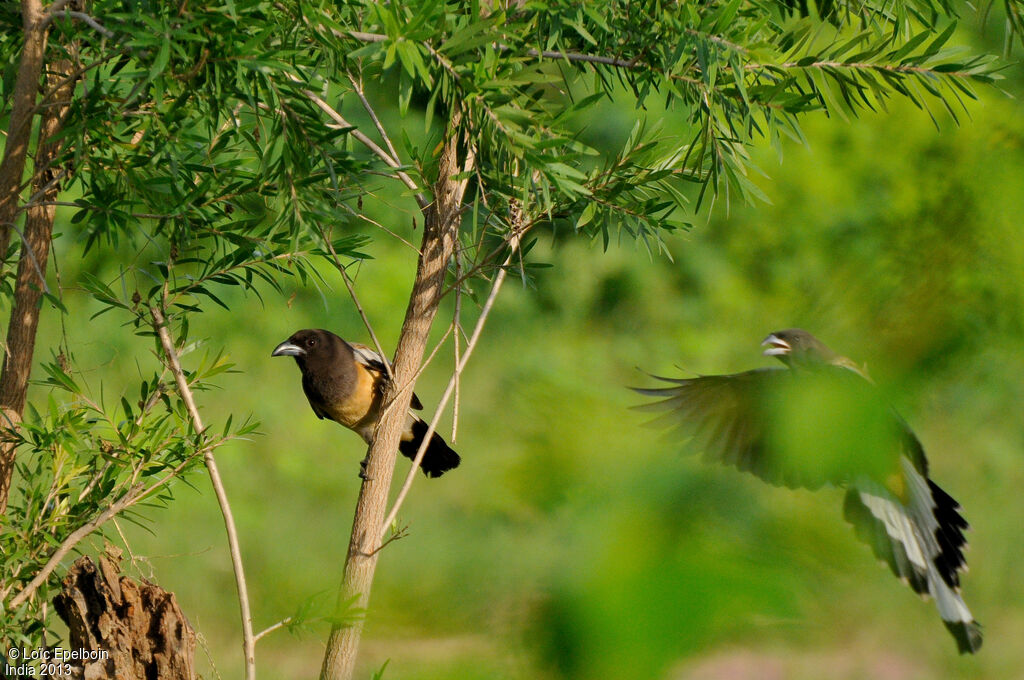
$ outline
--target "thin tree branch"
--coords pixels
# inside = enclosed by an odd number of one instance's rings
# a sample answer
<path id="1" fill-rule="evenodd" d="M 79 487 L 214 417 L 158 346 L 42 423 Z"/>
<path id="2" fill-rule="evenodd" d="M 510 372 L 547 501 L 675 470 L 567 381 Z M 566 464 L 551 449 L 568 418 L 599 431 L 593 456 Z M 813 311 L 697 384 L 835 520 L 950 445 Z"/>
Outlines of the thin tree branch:
<path id="1" fill-rule="evenodd" d="M 394 169 L 400 181 L 413 191 L 415 199 L 419 208 L 424 211 L 430 203 L 420 191 L 420 188 L 410 176 L 402 170 L 399 161 L 350 123 L 325 101 L 315 93 L 306 88 L 301 88 L 300 92 L 310 100 L 340 126 L 350 128 L 348 133 L 378 156 L 385 164 Z M 301 80 L 296 76 L 288 74 L 291 80 L 301 84 Z"/>
<path id="2" fill-rule="evenodd" d="M 293 617 L 286 617 L 286 618 L 268 627 L 254 636 L 254 642 L 258 642 L 262 638 L 271 633 L 288 625 L 293 621 Z"/>
<path id="3" fill-rule="evenodd" d="M 419 367 L 409 381 L 401 385 L 396 392 L 396 397 L 387 403 L 381 414 L 380 418 L 391 411 L 399 400 L 399 396 L 412 389 L 422 373 L 431 362 L 452 329 L 449 327 L 445 334 L 425 361 L 422 361 Z M 468 179 L 466 175 L 475 166 L 475 150 L 471 147 L 467 149 L 462 171 L 463 178 L 455 183 L 455 191 L 459 198 L 459 206 L 468 184 Z M 453 246 L 453 257 L 458 244 L 458 237 L 457 232 L 454 237 L 456 242 Z M 448 292 L 444 290 L 438 300 Z M 460 215 L 463 211 L 461 207 L 457 210 Z M 417 462 L 413 469 L 419 466 Z"/>
<path id="4" fill-rule="evenodd" d="M 7 611 L 14 610 L 28 599 L 48 577 L 66 555 L 80 542 L 100 526 L 124 510 L 136 504 L 178 475 L 199 452 L 198 451 L 177 466 L 172 471 L 149 487 L 136 483 L 123 495 L 95 518 L 80 527 L 69 535 L 59 546 L 44 565 L 21 591 L 11 599 L 7 607 Z"/>
<path id="5" fill-rule="evenodd" d="M 865 69 L 899 73 L 914 73 L 924 75 L 936 75 L 969 78 L 975 74 L 962 71 L 946 71 L 941 73 L 926 67 L 907 65 L 893 65 L 866 63 L 846 63 L 835 61 L 824 60 L 806 64 L 788 62 L 780 64 L 766 64 L 754 63 L 742 65 L 745 70 L 813 68 Z M 530 49 L 525 52 L 529 57 L 566 60 L 564 61 L 600 64 L 625 69 L 633 69 L 643 66 L 639 56 L 629 59 L 575 52 Z M 691 28 L 687 33 L 693 36 L 702 38 L 733 51 L 746 55 L 750 52 L 742 46 L 715 35 L 703 33 Z M 361 32 L 348 32 L 350 37 L 363 42 L 382 42 L 388 39 L 387 35 Z M 669 74 L 670 78 L 693 84 L 701 84 L 699 80 L 676 74 Z M 513 51 L 513 47 L 500 44 L 499 49 L 506 52 Z M 432 46 L 424 45 L 428 50 L 436 54 Z"/>
<path id="6" fill-rule="evenodd" d="M 638 58 L 628 60 L 618 58 L 574 52 L 564 52 L 558 51 L 529 49 L 526 53 L 529 57 L 540 58 L 560 59 L 575 62 L 595 63 L 623 68 L 635 68 L 638 63 Z M 388 40 L 388 36 L 383 34 L 350 31 L 347 35 L 361 42 L 376 43 Z M 506 45 L 498 45 L 499 49 L 504 52 L 514 51 L 513 47 Z M 433 52 L 432 46 L 425 46 Z"/>
<path id="7" fill-rule="evenodd" d="M 390 362 L 384 352 L 371 323 L 360 302 L 345 268 L 334 248 L 328 235 L 321 226 L 321 236 L 331 255 L 336 268 L 339 272 L 354 304 L 370 336 L 378 354 L 382 358 L 389 380 L 393 378 Z"/>
<path id="8" fill-rule="evenodd" d="M 886 64 L 863 62 L 844 62 L 824 60 L 810 63 L 790 62 L 775 64 L 749 63 L 742 67 L 747 70 L 795 69 L 797 70 L 830 68 L 839 69 L 879 71 L 904 74 L 911 73 L 918 75 L 969 78 L 973 77 L 973 73 L 962 71 L 944 71 L 940 72 L 928 67 L 898 64 Z"/>
<path id="9" fill-rule="evenodd" d="M 255 680 L 254 636 L 246 582 L 238 538 L 233 516 L 212 450 L 208 448 L 204 451 L 204 460 L 224 519 L 241 611 L 246 680 Z M 203 433 L 205 429 L 194 400 L 193 394 L 182 369 L 162 311 L 155 305 L 149 305 L 154 327 L 157 332 L 171 371 L 175 379 L 180 396 L 184 402 L 197 435 Z M 167 289 L 166 282 L 163 291 L 164 304 L 166 304 Z"/>
<path id="10" fill-rule="evenodd" d="M 400 386 L 396 392 L 396 398 L 392 400 L 382 411 L 382 415 L 389 412 L 394 408 L 393 404 L 397 401 L 399 397 L 412 390 L 421 376 L 434 359 L 447 340 L 448 336 L 452 334 L 453 327 L 450 323 L 441 337 L 435 344 L 429 355 L 423 360 L 419 367 L 411 378 Z"/>
<path id="11" fill-rule="evenodd" d="M 380 530 L 380 541 L 396 517 L 408 493 L 441 415 L 478 341 L 484 325 L 507 274 L 507 268 L 517 250 L 520 243 L 521 233 L 517 231 L 510 240 L 511 251 L 495 278 L 488 296 L 461 359 L 437 407 L 404 482 Z"/>
<path id="12" fill-rule="evenodd" d="M 400 157 L 385 129 L 376 113 L 366 97 L 363 88 L 350 72 L 346 71 L 346 74 L 353 88 L 368 114 L 385 144 L 386 144 L 391 156 L 396 162 L 400 162 Z"/>
<path id="13" fill-rule="evenodd" d="M 381 230 L 410 248 L 418 254 L 420 249 L 409 241 L 390 229 L 386 227 L 378 221 L 373 219 L 366 215 L 358 212 L 354 210 L 349 206 L 342 203 L 341 206 L 357 219 L 364 221 L 373 226 Z"/>
<path id="14" fill-rule="evenodd" d="M 534 57 L 563 60 L 573 62 L 591 63 L 614 66 L 619 68 L 632 69 L 636 67 L 639 62 L 639 58 L 629 59 L 629 60 L 611 57 L 574 52 L 564 52 L 558 51 L 529 49 L 526 53 L 529 57 Z M 505 50 L 511 51 L 511 48 L 505 46 Z"/>
<path id="15" fill-rule="evenodd" d="M 63 16 L 79 20 L 85 23 L 106 38 L 111 39 L 115 38 L 115 33 L 101 25 L 98 21 L 84 12 L 64 10 L 66 11 L 59 13 Z M 48 12 L 47 22 L 52 21 L 56 16 Z"/>
<path id="16" fill-rule="evenodd" d="M 45 13 L 44 20 L 48 22 L 54 17 L 56 13 L 60 12 L 69 4 L 74 0 L 56 0 L 45 8 Z"/>
<path id="17" fill-rule="evenodd" d="M 685 30 L 687 34 L 710 41 L 728 49 L 745 55 L 749 53 L 749 50 L 738 44 L 734 43 L 716 35 L 707 33 L 692 28 Z"/>
<path id="18" fill-rule="evenodd" d="M 368 33 L 364 32 L 350 31 L 348 35 L 357 40 L 363 42 L 368 42 L 373 43 L 378 42 L 382 42 L 388 39 L 387 35 L 382 34 Z"/>
<path id="19" fill-rule="evenodd" d="M 461 323 L 462 285 L 456 287 L 452 326 L 454 330 L 454 345 L 455 379 L 452 430 L 451 439 L 453 444 L 456 443 L 459 418 L 461 375 L 458 370 L 461 354 L 461 339 L 460 335 Z M 462 259 L 460 251 L 457 247 L 454 254 L 455 264 L 455 273 L 456 279 L 461 278 L 462 270 L 461 263 Z"/>

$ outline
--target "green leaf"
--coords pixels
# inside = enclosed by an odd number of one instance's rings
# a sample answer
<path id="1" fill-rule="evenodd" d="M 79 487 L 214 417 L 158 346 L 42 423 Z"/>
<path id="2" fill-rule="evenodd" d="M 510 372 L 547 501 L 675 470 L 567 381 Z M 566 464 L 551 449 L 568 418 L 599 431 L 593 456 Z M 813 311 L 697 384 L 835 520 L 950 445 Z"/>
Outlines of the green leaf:
<path id="1" fill-rule="evenodd" d="M 161 42 L 159 50 L 150 69 L 148 78 L 153 81 L 165 70 L 170 58 L 171 44 L 170 38 L 166 34 Z"/>

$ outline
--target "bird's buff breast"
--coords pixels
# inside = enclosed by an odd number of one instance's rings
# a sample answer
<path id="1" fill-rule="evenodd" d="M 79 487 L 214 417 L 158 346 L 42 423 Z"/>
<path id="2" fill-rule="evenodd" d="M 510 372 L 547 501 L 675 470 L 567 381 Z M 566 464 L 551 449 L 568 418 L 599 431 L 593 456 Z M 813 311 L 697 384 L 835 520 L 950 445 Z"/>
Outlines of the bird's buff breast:
<path id="1" fill-rule="evenodd" d="M 350 393 L 340 398 L 329 399 L 323 408 L 327 416 L 339 423 L 362 434 L 361 430 L 367 425 L 372 426 L 376 419 L 379 402 L 377 391 L 372 375 L 364 368 L 356 364 L 356 383 Z"/>

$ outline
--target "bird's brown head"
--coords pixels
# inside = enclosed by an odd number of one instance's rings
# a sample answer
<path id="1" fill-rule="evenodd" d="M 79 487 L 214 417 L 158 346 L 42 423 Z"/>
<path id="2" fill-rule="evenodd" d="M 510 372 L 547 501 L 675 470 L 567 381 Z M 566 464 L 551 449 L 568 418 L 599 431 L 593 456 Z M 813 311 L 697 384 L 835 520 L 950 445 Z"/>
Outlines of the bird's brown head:
<path id="1" fill-rule="evenodd" d="M 836 353 L 807 331 L 795 328 L 772 332 L 761 344 L 767 347 L 762 354 L 766 356 L 774 356 L 788 366 L 808 366 L 826 363 L 833 363 L 837 357 Z"/>
<path id="2" fill-rule="evenodd" d="M 345 358 L 346 354 L 351 356 L 352 350 L 343 339 L 331 332 L 323 329 L 303 329 L 294 333 L 286 340 L 278 345 L 272 352 L 272 357 L 283 356 L 293 356 L 302 369 L 309 365 L 323 364 L 328 365 Z"/>

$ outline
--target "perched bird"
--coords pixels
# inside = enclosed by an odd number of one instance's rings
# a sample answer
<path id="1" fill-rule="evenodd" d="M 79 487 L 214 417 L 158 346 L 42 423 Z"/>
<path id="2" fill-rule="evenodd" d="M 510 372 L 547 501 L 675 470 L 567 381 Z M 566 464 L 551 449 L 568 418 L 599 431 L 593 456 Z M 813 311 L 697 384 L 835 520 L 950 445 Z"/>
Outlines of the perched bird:
<path id="1" fill-rule="evenodd" d="M 374 428 L 381 414 L 383 392 L 389 379 L 384 358 L 367 346 L 347 342 L 332 332 L 321 329 L 304 329 L 297 332 L 273 349 L 272 356 L 293 356 L 301 372 L 303 390 L 314 413 L 321 419 L 330 419 L 356 432 L 369 444 L 373 441 Z M 437 477 L 459 465 L 461 458 L 436 431 L 431 438 L 420 465 L 427 477 Z M 401 454 L 413 461 L 428 429 L 428 424 L 410 410 L 399 446 Z M 411 404 L 413 409 L 422 409 L 422 405 L 414 393 Z M 366 459 L 361 464 L 365 473 Z"/>
<path id="2" fill-rule="evenodd" d="M 656 377 L 672 386 L 635 391 L 662 400 L 636 408 L 647 411 L 666 411 L 653 423 L 675 425 L 707 459 L 720 461 L 754 474 L 771 483 L 814 489 L 829 483 L 847 488 L 843 513 L 863 540 L 917 593 L 934 598 L 941 617 L 956 640 L 961 653 L 976 653 L 982 645 L 981 629 L 959 595 L 959 572 L 966 568 L 964 557 L 966 523 L 955 500 L 928 478 L 928 465 L 921 443 L 902 418 L 888 404 L 861 367 L 834 352 L 805 330 L 791 329 L 773 332 L 763 341 L 764 355 L 778 357 L 788 368 L 765 368 L 727 375 L 714 375 L 683 379 Z"/>

